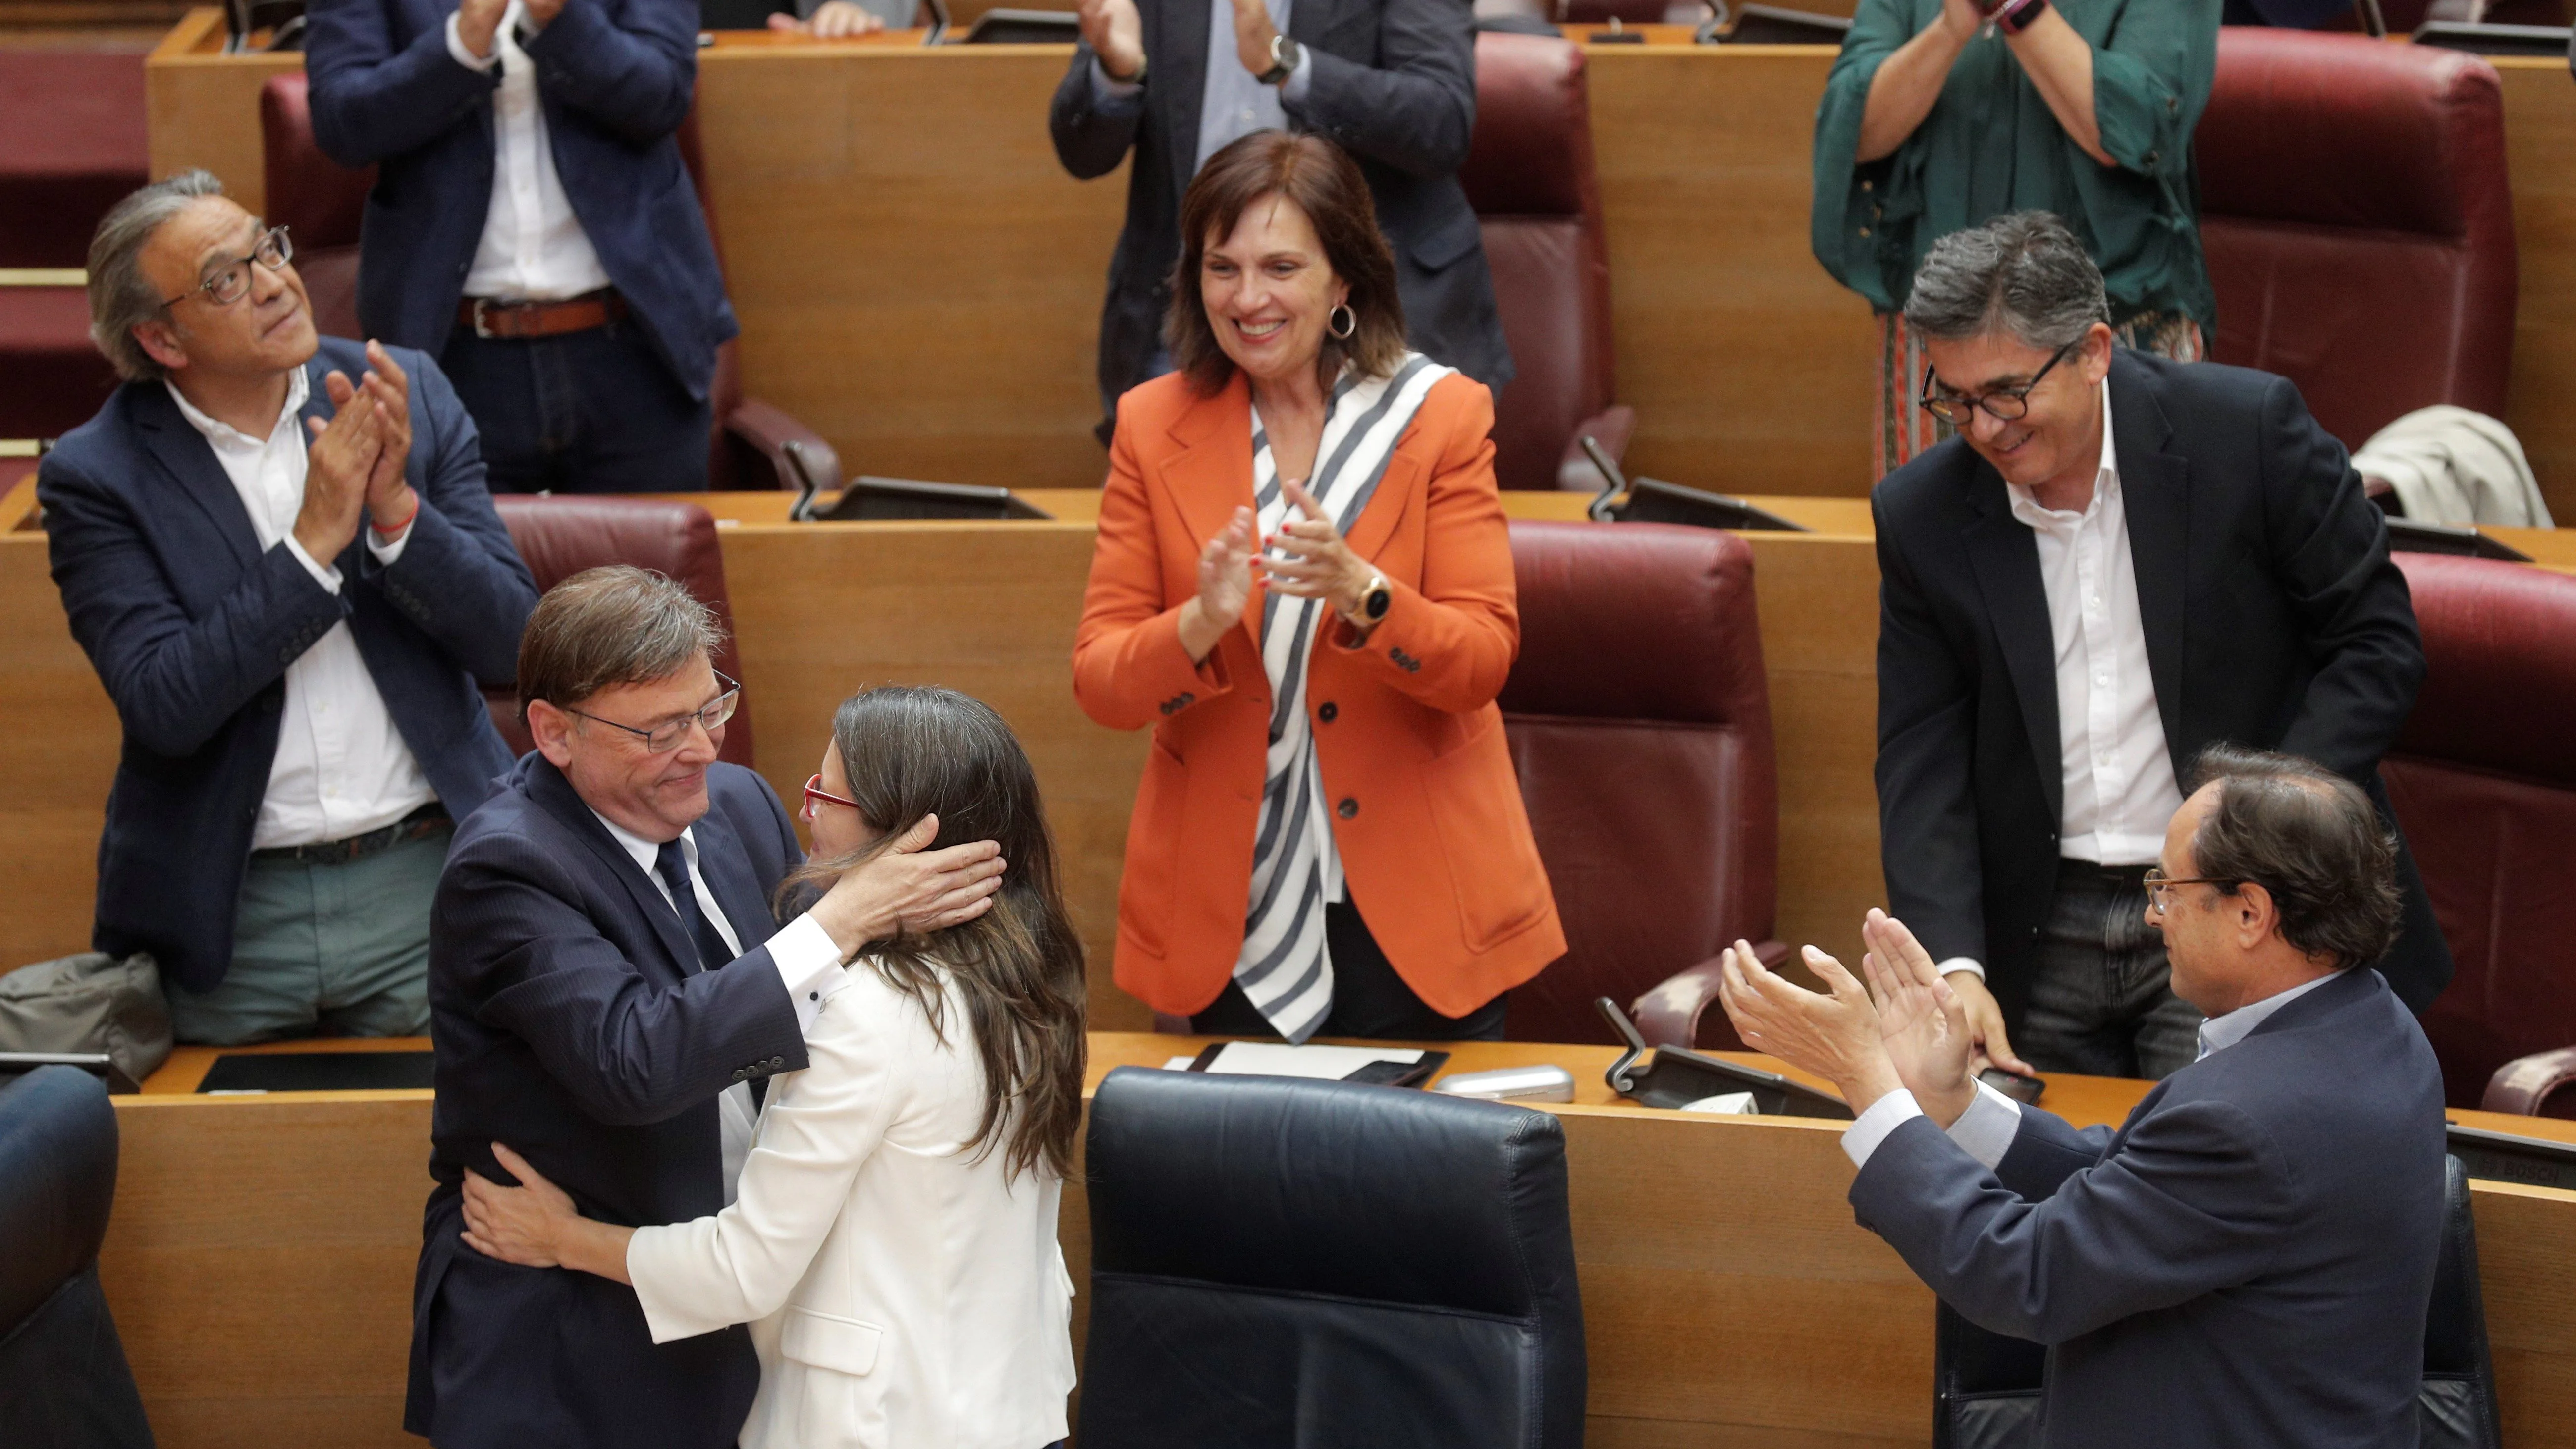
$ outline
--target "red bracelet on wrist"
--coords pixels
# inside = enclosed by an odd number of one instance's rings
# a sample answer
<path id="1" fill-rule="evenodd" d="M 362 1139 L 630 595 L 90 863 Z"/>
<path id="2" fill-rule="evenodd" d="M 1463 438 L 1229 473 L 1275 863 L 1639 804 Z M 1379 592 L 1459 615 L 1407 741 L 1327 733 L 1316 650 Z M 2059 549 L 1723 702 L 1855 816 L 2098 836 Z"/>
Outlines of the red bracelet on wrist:
<path id="1" fill-rule="evenodd" d="M 371 521 L 370 526 L 372 532 L 388 538 L 404 531 L 416 520 L 420 510 L 420 501 L 415 491 L 413 508 L 400 521 L 390 524 L 379 521 Z"/>

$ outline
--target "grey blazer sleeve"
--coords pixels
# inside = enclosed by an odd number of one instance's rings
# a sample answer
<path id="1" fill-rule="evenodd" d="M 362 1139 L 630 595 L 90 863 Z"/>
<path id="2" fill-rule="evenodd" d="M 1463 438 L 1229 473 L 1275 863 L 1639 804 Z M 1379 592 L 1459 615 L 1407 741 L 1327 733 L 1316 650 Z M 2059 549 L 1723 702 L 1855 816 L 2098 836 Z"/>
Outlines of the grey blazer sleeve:
<path id="1" fill-rule="evenodd" d="M 1858 1220 L 1890 1243 L 1937 1295 L 1981 1327 L 2046 1344 L 2059 1343 L 2138 1313 L 2177 1305 L 2258 1276 L 2297 1225 L 2294 1195 L 2280 1151 L 2247 1113 L 2226 1103 L 2197 1101 L 2151 1113 L 2132 1124 L 2116 1155 L 2062 1181 L 2053 1195 L 2036 1202 L 2007 1188 L 1924 1117 L 1906 1122 L 1881 1145 L 1855 1179 L 1850 1195 Z"/>

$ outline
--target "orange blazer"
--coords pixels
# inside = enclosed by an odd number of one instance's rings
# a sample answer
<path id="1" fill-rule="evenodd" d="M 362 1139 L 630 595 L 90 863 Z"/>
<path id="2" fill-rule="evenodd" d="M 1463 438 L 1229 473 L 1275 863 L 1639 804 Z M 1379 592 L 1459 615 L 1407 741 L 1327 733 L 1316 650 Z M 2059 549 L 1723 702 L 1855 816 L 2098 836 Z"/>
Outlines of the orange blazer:
<path id="1" fill-rule="evenodd" d="M 1463 1016 L 1562 956 L 1566 946 L 1494 704 L 1518 648 L 1513 562 L 1492 466 L 1490 393 L 1466 375 L 1450 375 L 1431 389 L 1346 541 L 1391 583 L 1391 609 L 1363 641 L 1334 618 L 1311 655 L 1308 704 L 1347 889 L 1395 969 L 1420 998 L 1446 1015 Z M 1237 506 L 1253 505 L 1249 383 L 1239 374 L 1215 397 L 1199 397 L 1177 373 L 1145 383 L 1122 396 L 1073 667 L 1079 705 L 1109 728 L 1155 730 L 1126 841 L 1115 967 L 1117 984 L 1164 1013 L 1201 1012 L 1223 992 L 1242 944 L 1267 743 L 1270 686 L 1257 645 L 1264 590 L 1258 578 L 1241 622 L 1195 667 L 1179 642 L 1178 609 L 1195 595 L 1198 557 Z"/>

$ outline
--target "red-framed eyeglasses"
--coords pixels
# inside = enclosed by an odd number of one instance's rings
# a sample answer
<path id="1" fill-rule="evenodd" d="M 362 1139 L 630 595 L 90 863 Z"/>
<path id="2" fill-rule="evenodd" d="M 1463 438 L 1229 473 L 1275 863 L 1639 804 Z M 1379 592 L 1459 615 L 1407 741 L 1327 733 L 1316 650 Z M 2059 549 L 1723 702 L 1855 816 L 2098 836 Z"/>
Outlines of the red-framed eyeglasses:
<path id="1" fill-rule="evenodd" d="M 822 776 L 818 773 L 810 777 L 803 790 L 803 816 L 808 823 L 813 822 L 818 805 L 827 803 L 857 810 L 861 808 L 857 802 L 821 789 Z"/>

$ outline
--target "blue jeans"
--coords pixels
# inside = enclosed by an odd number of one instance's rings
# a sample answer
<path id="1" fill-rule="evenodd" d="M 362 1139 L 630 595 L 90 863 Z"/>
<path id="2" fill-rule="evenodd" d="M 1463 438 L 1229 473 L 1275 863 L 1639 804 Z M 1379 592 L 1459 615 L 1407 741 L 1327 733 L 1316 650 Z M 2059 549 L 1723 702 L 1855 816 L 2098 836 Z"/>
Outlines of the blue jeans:
<path id="1" fill-rule="evenodd" d="M 712 413 L 710 403 L 692 398 L 631 316 L 603 327 L 550 338 L 522 340 L 483 339 L 464 326 L 453 331 L 439 361 L 478 428 L 492 493 L 687 493 L 707 489 Z"/>

